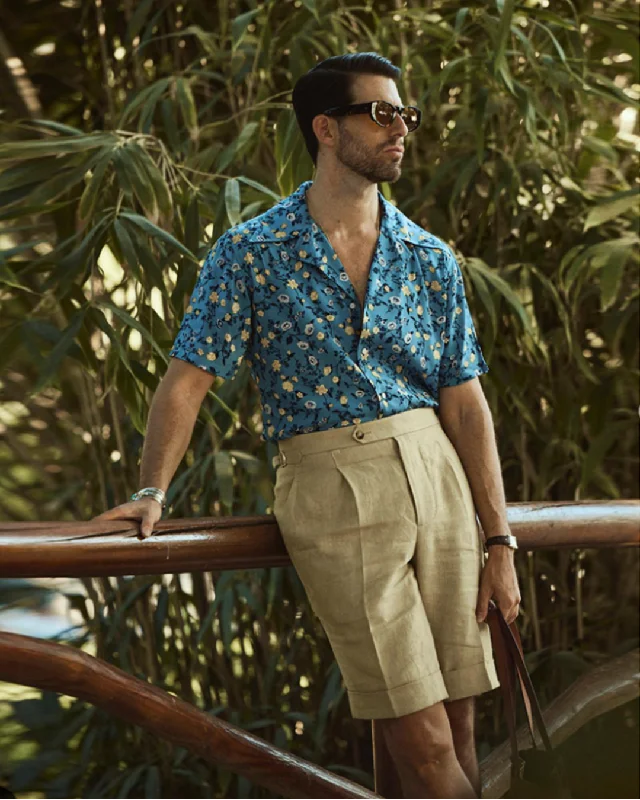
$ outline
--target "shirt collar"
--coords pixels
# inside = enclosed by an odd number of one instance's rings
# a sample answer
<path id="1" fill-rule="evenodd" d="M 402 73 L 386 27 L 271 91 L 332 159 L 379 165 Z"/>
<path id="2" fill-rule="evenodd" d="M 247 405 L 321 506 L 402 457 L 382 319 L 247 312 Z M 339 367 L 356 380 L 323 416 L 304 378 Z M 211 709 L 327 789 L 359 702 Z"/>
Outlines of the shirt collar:
<path id="1" fill-rule="evenodd" d="M 245 231 L 239 231 L 251 242 L 283 242 L 293 238 L 303 241 L 300 237 L 310 232 L 314 221 L 309 212 L 305 197 L 306 192 L 313 182 L 309 180 L 302 183 L 298 189 L 266 212 L 255 219 L 257 225 Z M 382 192 L 378 189 L 378 194 L 382 207 L 380 236 L 390 239 L 400 238 L 415 245 L 434 245 L 434 238 L 408 218 L 383 196 Z"/>

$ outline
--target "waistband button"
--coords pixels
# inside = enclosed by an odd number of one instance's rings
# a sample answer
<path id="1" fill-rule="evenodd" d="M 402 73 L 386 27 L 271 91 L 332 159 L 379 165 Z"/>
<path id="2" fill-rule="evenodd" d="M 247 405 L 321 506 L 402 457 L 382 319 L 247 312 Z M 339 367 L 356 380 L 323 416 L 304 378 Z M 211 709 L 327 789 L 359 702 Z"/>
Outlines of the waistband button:
<path id="1" fill-rule="evenodd" d="M 359 440 L 363 439 L 365 435 L 364 431 L 357 429 L 354 433 L 354 437 Z"/>

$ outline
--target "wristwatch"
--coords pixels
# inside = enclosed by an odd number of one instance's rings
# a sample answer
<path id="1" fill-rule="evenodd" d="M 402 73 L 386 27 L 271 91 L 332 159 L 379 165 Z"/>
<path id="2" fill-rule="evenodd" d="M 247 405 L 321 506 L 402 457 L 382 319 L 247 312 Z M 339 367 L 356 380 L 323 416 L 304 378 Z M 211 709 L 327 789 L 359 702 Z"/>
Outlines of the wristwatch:
<path id="1" fill-rule="evenodd" d="M 510 534 L 500 535 L 488 537 L 484 543 L 485 550 L 489 547 L 496 544 L 505 545 L 514 550 L 518 549 L 516 537 Z"/>
<path id="2" fill-rule="evenodd" d="M 134 501 L 146 496 L 151 497 L 159 502 L 164 510 L 166 503 L 166 496 L 164 491 L 155 487 L 146 487 L 136 492 L 131 496 L 130 500 Z"/>

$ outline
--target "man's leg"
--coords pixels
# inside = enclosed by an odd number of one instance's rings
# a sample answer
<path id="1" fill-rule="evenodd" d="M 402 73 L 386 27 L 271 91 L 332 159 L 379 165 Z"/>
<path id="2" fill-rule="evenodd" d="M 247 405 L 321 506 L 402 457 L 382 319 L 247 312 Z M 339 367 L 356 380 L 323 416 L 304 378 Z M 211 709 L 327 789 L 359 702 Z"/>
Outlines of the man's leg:
<path id="1" fill-rule="evenodd" d="M 451 701 L 445 699 L 444 704 L 449 720 L 456 756 L 461 766 L 473 788 L 477 797 L 481 797 L 481 787 L 480 772 L 477 758 L 475 738 L 475 697 L 471 696 Z"/>
<path id="2" fill-rule="evenodd" d="M 458 760 L 448 716 L 442 701 L 414 713 L 395 718 L 380 719 L 375 722 L 382 730 L 388 748 L 400 775 L 404 796 L 408 798 L 478 798 Z"/>

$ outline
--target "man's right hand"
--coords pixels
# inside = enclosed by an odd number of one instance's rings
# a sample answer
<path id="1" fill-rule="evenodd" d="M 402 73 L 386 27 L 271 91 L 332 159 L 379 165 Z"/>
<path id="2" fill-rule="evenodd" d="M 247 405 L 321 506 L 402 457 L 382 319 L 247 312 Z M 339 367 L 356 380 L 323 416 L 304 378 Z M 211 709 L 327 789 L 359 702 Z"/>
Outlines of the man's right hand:
<path id="1" fill-rule="evenodd" d="M 91 519 L 91 521 L 106 520 L 135 519 L 141 521 L 140 530 L 142 538 L 148 538 L 152 533 L 155 525 L 162 515 L 162 507 L 158 501 L 150 497 L 143 497 L 138 500 L 125 503 L 115 507 Z"/>

